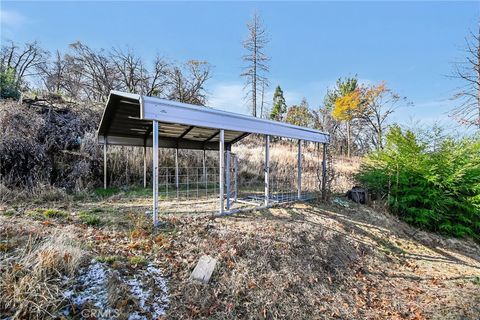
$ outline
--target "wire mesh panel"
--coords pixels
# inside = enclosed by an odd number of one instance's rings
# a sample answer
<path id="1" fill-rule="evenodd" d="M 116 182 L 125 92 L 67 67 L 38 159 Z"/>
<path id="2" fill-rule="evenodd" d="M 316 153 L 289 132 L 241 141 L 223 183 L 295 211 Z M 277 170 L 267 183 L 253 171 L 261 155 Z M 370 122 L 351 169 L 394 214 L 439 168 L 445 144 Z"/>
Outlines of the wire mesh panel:
<path id="1" fill-rule="evenodd" d="M 269 177 L 269 203 L 275 203 L 295 201 L 299 200 L 298 191 L 298 141 L 275 138 L 270 138 Z M 239 201 L 250 201 L 254 204 L 260 205 L 264 203 L 265 195 L 265 143 L 261 136 L 252 137 L 250 144 L 241 147 L 235 150 L 238 157 L 239 175 L 239 181 L 238 192 Z M 321 171 L 322 159 L 320 146 L 313 143 L 308 143 L 302 142 L 301 153 L 301 200 L 309 200 L 317 197 L 321 189 Z"/>
<path id="2" fill-rule="evenodd" d="M 218 211 L 218 204 L 219 176 L 218 167 L 181 167 L 163 167 L 159 168 L 159 196 L 160 200 L 159 207 L 165 212 L 211 212 Z"/>
<path id="3" fill-rule="evenodd" d="M 211 214 L 220 212 L 220 184 L 218 151 L 211 151 L 208 156 L 199 157 L 199 153 L 187 152 L 175 153 L 176 161 L 167 158 L 165 153 L 165 162 L 179 164 L 159 167 L 159 207 L 160 213 L 204 213 Z M 299 142 L 295 140 L 276 139 L 272 138 L 270 143 L 269 172 L 269 204 L 288 202 L 300 200 L 309 200 L 317 197 L 321 188 L 322 148 L 316 144 L 301 142 L 301 179 L 299 179 L 299 165 L 298 158 Z M 246 143 L 234 147 L 235 153 L 226 151 L 224 155 L 224 210 L 233 210 L 265 204 L 265 137 L 258 135 Z"/>
<path id="4" fill-rule="evenodd" d="M 217 213 L 219 210 L 219 166 L 201 166 L 195 167 L 181 166 L 177 167 L 173 166 L 159 168 L 159 207 L 161 212 L 166 213 Z M 225 165 L 225 179 L 224 197 L 228 202 L 225 200 L 225 209 L 237 209 L 245 205 L 236 202 L 238 181 L 237 176 L 237 159 L 235 154 L 230 153 L 229 165 Z"/>

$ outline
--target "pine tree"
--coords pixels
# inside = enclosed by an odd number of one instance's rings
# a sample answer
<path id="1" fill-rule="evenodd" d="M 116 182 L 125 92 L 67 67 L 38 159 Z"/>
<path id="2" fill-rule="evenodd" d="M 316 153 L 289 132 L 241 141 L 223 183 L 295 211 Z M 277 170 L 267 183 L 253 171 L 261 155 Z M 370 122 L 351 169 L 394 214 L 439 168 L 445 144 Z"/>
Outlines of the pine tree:
<path id="1" fill-rule="evenodd" d="M 273 98 L 273 107 L 271 112 L 270 117 L 272 120 L 281 121 L 284 119 L 284 116 L 287 110 L 287 107 L 283 92 L 280 86 L 278 85 L 275 90 Z"/>

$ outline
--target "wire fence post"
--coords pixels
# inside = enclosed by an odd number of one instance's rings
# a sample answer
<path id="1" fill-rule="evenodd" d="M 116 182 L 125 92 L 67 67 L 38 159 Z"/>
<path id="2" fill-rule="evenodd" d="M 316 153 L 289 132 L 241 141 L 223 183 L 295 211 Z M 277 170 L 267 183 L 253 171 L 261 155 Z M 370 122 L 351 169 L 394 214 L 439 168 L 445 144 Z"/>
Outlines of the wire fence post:
<path id="1" fill-rule="evenodd" d="M 219 203 L 220 207 L 219 209 L 219 213 L 222 214 L 224 213 L 224 130 L 222 129 L 220 130 L 219 145 Z"/>

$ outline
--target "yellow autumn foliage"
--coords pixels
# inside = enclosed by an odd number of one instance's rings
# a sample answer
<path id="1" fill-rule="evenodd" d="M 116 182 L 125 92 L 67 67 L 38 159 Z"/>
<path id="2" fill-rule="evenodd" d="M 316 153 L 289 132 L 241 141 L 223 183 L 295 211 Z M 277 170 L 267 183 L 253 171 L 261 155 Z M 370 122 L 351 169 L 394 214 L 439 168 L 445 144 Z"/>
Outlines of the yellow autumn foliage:
<path id="1" fill-rule="evenodd" d="M 352 120 L 357 112 L 361 104 L 361 95 L 359 89 L 354 91 L 346 94 L 346 95 L 339 97 L 335 100 L 334 108 L 332 113 L 333 117 L 339 120 L 343 120 L 348 121 Z"/>

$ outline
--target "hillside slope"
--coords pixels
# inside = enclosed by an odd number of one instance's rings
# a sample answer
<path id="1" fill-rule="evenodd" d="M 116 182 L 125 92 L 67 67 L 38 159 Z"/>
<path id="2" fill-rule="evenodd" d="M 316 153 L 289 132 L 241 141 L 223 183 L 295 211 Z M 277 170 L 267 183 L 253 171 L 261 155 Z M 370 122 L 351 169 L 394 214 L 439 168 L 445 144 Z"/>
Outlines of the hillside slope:
<path id="1" fill-rule="evenodd" d="M 1 252 L 0 290 L 5 291 L 0 300 L 0 313 L 19 317 L 44 318 L 62 313 L 68 318 L 81 318 L 87 309 L 90 316 L 109 318 L 95 311 L 100 308 L 112 312 L 119 318 L 149 319 L 153 316 L 170 319 L 187 318 L 232 319 L 236 318 L 405 319 L 478 319 L 480 312 L 480 246 L 467 240 L 449 239 L 416 230 L 393 217 L 352 203 L 330 204 L 300 204 L 226 217 L 175 215 L 163 217 L 163 228 L 152 230 L 144 213 L 151 201 L 147 198 L 134 199 L 117 195 L 105 200 L 86 199 L 60 204 L 41 204 L 41 208 L 25 207 L 5 208 L 0 218 Z M 202 254 L 211 255 L 219 260 L 209 285 L 193 284 L 188 277 Z M 93 302 L 81 298 L 89 295 L 95 297 Z"/>

